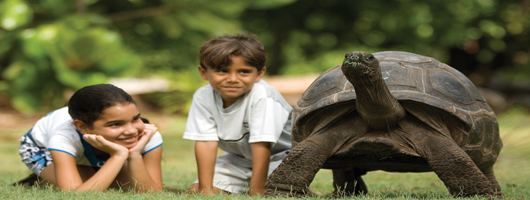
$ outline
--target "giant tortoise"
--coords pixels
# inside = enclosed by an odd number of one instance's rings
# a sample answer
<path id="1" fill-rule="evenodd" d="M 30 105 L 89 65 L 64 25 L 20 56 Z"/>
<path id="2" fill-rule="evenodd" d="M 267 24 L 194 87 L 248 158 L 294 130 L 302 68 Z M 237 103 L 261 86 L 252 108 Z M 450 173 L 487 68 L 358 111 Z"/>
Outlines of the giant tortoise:
<path id="1" fill-rule="evenodd" d="M 375 53 L 355 52 L 346 54 L 343 63 L 326 71 L 317 78 L 298 101 L 293 114 L 292 150 L 277 169 L 270 176 L 267 183 L 267 196 L 283 195 L 294 196 L 302 196 L 308 192 L 308 187 L 316 174 L 321 168 L 332 169 L 334 182 L 335 193 L 351 195 L 367 193 L 367 188 L 361 177 L 369 171 L 378 170 L 393 172 L 421 172 L 434 171 L 453 196 L 470 196 L 477 195 L 493 197 L 502 197 L 501 189 L 494 175 L 493 166 L 502 147 L 497 120 L 495 114 L 470 80 L 457 70 L 432 58 L 406 52 L 388 51 Z"/>

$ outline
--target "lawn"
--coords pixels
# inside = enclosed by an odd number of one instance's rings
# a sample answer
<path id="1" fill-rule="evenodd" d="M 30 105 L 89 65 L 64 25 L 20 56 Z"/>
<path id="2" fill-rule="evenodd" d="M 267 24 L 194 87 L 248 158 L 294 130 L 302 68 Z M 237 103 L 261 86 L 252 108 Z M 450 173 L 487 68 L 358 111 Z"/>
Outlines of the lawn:
<path id="1" fill-rule="evenodd" d="M 50 187 L 13 187 L 12 183 L 28 175 L 29 171 L 21 161 L 17 151 L 19 144 L 18 139 L 29 129 L 38 117 L 8 118 L 0 114 L 0 121 L 17 121 L 8 125 L 0 123 L 0 184 L 0 199 L 144 199 L 262 199 L 258 197 L 250 197 L 246 195 L 228 195 L 212 197 L 189 195 L 185 193 L 190 184 L 197 178 L 193 146 L 194 142 L 182 139 L 186 118 L 181 116 L 162 115 L 154 113 L 143 113 L 152 121 L 159 125 L 159 130 L 164 138 L 163 173 L 166 190 L 158 193 L 137 194 L 129 191 L 111 190 L 103 192 L 62 192 Z M 498 116 L 504 147 L 495 166 L 495 173 L 507 199 L 524 199 L 530 197 L 530 112 L 525 112 L 520 109 L 513 109 Z M 378 171 L 369 173 L 363 177 L 369 188 L 369 194 L 357 199 L 451 199 L 451 197 L 443 184 L 434 173 L 392 173 Z M 311 199 L 318 199 L 331 198 L 332 186 L 331 170 L 320 170 L 310 187 L 320 195 L 309 197 Z M 469 198 L 473 199 L 484 199 L 482 198 Z"/>

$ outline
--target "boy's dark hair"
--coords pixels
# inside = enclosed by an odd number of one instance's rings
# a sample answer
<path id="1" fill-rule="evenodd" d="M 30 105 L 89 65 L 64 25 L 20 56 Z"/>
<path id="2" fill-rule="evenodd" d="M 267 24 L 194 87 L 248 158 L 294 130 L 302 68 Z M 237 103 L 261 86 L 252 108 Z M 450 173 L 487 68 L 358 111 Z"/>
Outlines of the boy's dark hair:
<path id="1" fill-rule="evenodd" d="M 208 68 L 219 69 L 230 65 L 232 56 L 242 56 L 245 62 L 261 71 L 265 65 L 267 57 L 265 49 L 263 45 L 254 34 L 246 32 L 234 35 L 229 35 L 217 37 L 214 38 L 205 43 L 200 49 L 200 66 L 206 69 Z"/>
<path id="2" fill-rule="evenodd" d="M 96 121 L 105 109 L 113 106 L 119 103 L 122 104 L 127 104 L 131 103 L 136 104 L 132 97 L 120 88 L 110 84 L 100 84 L 98 85 L 93 85 L 84 87 L 75 92 L 68 102 L 68 112 L 72 118 L 80 120 L 84 123 L 89 127 L 92 128 L 93 123 Z"/>

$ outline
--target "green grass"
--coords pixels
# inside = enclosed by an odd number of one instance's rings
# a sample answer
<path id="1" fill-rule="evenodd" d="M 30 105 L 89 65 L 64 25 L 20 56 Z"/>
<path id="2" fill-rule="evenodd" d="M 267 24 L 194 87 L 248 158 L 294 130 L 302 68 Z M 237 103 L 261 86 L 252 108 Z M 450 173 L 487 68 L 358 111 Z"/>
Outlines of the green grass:
<path id="1" fill-rule="evenodd" d="M 185 193 L 189 186 L 197 177 L 195 160 L 193 150 L 194 142 L 182 139 L 182 135 L 185 125 L 186 117 L 151 114 L 143 114 L 153 122 L 157 123 L 164 138 L 164 153 L 162 162 L 165 190 L 157 193 L 138 194 L 130 191 L 110 190 L 103 192 L 63 192 L 51 187 L 13 187 L 12 183 L 28 175 L 29 171 L 21 161 L 17 151 L 19 144 L 18 140 L 34 122 L 33 118 L 19 125 L 0 128 L 0 180 L 0 199 L 136 199 L 253 199 L 263 199 L 240 194 L 234 195 L 221 195 L 213 197 L 208 197 L 197 195 L 189 195 Z M 530 113 L 517 109 L 513 109 L 499 116 L 499 121 L 504 147 L 495 166 L 495 173 L 507 199 L 522 199 L 530 197 Z M 363 176 L 369 190 L 369 194 L 355 199 L 453 199 L 443 184 L 434 173 L 391 173 L 380 171 L 375 171 Z M 308 197 L 310 199 L 325 199 L 334 198 L 329 194 L 333 191 L 331 170 L 320 170 L 310 187 L 320 195 Z M 476 197 L 467 199 L 485 199 Z"/>

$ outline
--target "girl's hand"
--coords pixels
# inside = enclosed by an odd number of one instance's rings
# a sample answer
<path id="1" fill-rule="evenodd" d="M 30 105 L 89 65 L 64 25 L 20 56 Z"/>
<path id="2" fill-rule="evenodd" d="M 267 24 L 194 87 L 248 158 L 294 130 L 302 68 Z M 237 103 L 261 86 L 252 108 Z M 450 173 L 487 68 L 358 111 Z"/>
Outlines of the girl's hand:
<path id="1" fill-rule="evenodd" d="M 129 154 L 132 155 L 141 155 L 141 151 L 145 148 L 146 145 L 155 133 L 157 132 L 158 128 L 156 125 L 152 124 L 145 124 L 145 127 L 142 133 L 140 133 L 139 139 L 137 144 L 133 148 L 129 149 Z"/>
<path id="2" fill-rule="evenodd" d="M 102 136 L 100 135 L 91 134 L 85 133 L 87 134 L 83 134 L 83 138 L 86 141 L 95 148 L 110 154 L 111 156 L 121 154 L 126 154 L 129 150 L 123 146 L 120 145 L 109 141 Z"/>

